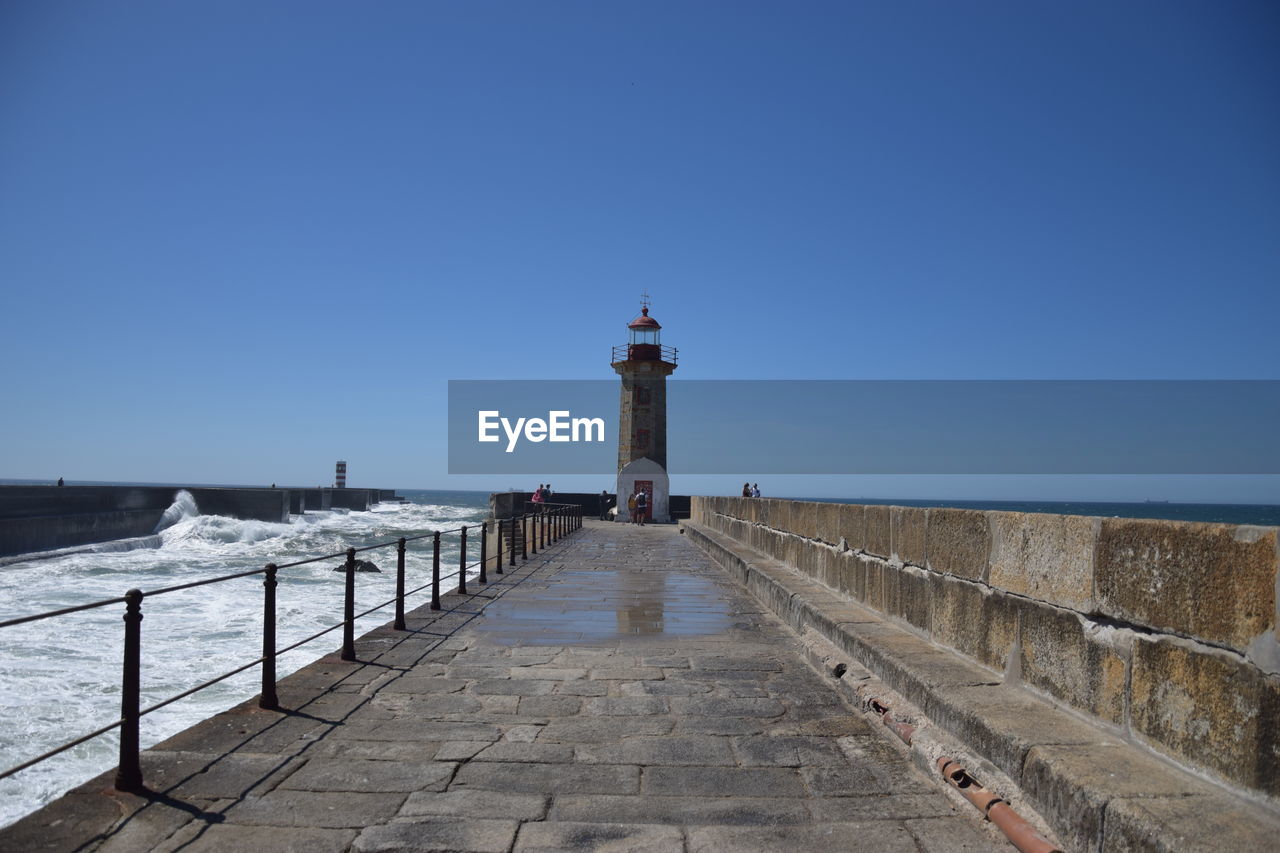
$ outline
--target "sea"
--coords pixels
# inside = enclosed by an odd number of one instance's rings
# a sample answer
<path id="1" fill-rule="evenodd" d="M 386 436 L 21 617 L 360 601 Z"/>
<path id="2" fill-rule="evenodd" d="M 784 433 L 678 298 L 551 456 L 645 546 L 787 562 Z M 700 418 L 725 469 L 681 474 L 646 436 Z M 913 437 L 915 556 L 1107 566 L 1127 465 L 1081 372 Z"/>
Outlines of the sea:
<path id="1" fill-rule="evenodd" d="M 370 545 L 480 522 L 488 513 L 488 492 L 400 490 L 407 503 L 383 503 L 366 512 L 308 512 L 279 524 L 202 514 L 190 495 L 175 488 L 175 498 L 157 534 L 127 543 L 111 543 L 0 565 L 0 621 L 120 596 L 130 589 L 153 590 Z M 123 606 L 115 605 L 0 629 L 0 772 L 119 718 Z M 262 577 L 252 576 L 143 600 L 142 675 L 144 709 L 255 659 L 260 655 L 262 620 Z M 858 498 L 842 502 L 930 506 L 1272 525 L 1280 525 L 1280 506 L 1160 503 L 1099 503 L 889 500 Z M 0 782 L 0 825 L 6 825 L 116 764 L 118 739 L 110 732 Z M 341 622 L 343 585 L 341 557 L 279 571 L 278 648 Z M 143 717 L 141 735 L 144 748 L 258 694 L 260 670 L 256 667 Z M 394 597 L 395 549 L 362 554 L 383 571 L 357 574 L 357 613 Z M 339 648 L 340 630 L 282 656 L 277 665 L 280 678 Z M 431 568 L 430 539 L 411 544 L 405 564 L 409 589 L 429 583 Z M 457 536 L 442 538 L 442 568 L 446 573 L 458 564 Z M 389 607 L 357 621 L 357 636 L 393 618 Z M 426 589 L 407 601 L 409 609 L 429 602 Z"/>
<path id="2" fill-rule="evenodd" d="M 0 621 L 120 596 L 133 587 L 146 591 L 308 558 L 477 523 L 488 515 L 488 493 L 402 490 L 406 503 L 383 503 L 366 512 L 307 512 L 281 524 L 201 514 L 189 494 L 178 491 L 158 534 L 131 542 L 77 548 L 60 555 L 0 565 Z M 115 605 L 0 629 L 0 772 L 119 719 L 124 605 Z M 258 575 L 144 599 L 142 630 L 142 705 L 143 709 L 258 658 L 261 653 L 263 578 Z M 113 731 L 0 781 L 0 826 L 6 825 L 117 764 L 118 738 Z M 341 622 L 343 609 L 341 557 L 278 572 L 277 649 Z M 261 669 L 256 667 L 142 717 L 141 740 L 144 748 L 259 694 Z M 395 597 L 395 547 L 361 554 L 382 571 L 357 573 L 357 613 Z M 340 628 L 278 659 L 280 678 L 341 647 Z M 431 581 L 431 538 L 407 546 L 406 587 L 412 589 Z M 456 570 L 459 558 L 458 536 L 442 536 L 442 575 Z M 356 621 L 357 636 L 393 619 L 390 607 Z M 429 603 L 429 588 L 408 599 L 407 609 Z M 479 557 L 474 537 L 468 549 L 471 562 Z"/>

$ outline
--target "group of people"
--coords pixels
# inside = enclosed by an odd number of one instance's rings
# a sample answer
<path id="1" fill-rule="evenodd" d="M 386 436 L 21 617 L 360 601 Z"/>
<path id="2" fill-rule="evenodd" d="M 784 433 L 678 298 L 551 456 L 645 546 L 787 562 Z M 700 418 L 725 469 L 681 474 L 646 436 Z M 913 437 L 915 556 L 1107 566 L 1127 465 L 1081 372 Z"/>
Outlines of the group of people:
<path id="1" fill-rule="evenodd" d="M 742 497 L 752 497 L 757 498 L 761 497 L 761 493 L 757 484 L 745 483 L 742 490 Z"/>
<path id="2" fill-rule="evenodd" d="M 535 503 L 545 503 L 549 502 L 553 494 L 550 484 L 540 484 L 531 497 L 531 501 Z"/>
<path id="3" fill-rule="evenodd" d="M 627 505 L 630 523 L 644 525 L 651 508 L 649 494 L 643 489 L 638 489 L 635 493 L 628 496 Z M 607 490 L 602 490 L 600 497 L 600 520 L 605 521 L 609 519 L 611 498 Z"/>

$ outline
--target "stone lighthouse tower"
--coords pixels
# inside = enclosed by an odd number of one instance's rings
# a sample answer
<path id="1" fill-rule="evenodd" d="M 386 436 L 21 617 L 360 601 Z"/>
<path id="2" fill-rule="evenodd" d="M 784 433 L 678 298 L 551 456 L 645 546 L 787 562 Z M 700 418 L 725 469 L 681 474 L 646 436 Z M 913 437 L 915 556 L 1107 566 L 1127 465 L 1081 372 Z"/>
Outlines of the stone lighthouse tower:
<path id="1" fill-rule="evenodd" d="M 626 499 L 641 489 L 648 495 L 649 519 L 656 521 L 669 521 L 669 479 L 667 473 L 666 398 L 666 378 L 677 368 L 677 350 L 661 344 L 659 323 L 649 315 L 648 294 L 643 297 L 641 314 L 628 324 L 630 342 L 613 348 L 612 366 L 621 378 L 618 456 L 618 520 L 630 520 Z"/>

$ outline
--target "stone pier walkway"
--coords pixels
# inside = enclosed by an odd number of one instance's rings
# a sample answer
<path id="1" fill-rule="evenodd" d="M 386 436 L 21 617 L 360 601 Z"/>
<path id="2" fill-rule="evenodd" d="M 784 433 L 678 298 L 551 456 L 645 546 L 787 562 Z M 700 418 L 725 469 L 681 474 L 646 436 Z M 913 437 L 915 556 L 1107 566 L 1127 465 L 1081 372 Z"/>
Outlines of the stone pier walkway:
<path id="1" fill-rule="evenodd" d="M 885 735 L 849 706 L 806 664 L 795 636 L 671 527 L 591 523 L 470 596 L 446 596 L 444 612 L 414 611 L 406 633 L 381 628 L 361 639 L 355 664 L 328 657 L 281 682 L 283 713 L 260 711 L 250 703 L 182 733 L 143 755 L 143 768 L 152 796 L 113 793 L 106 775 L 0 833 L 0 849 L 112 851 L 481 851 L 596 850 L 623 851 L 1000 851 L 1013 849 L 980 825 L 975 811 L 958 809 Z"/>

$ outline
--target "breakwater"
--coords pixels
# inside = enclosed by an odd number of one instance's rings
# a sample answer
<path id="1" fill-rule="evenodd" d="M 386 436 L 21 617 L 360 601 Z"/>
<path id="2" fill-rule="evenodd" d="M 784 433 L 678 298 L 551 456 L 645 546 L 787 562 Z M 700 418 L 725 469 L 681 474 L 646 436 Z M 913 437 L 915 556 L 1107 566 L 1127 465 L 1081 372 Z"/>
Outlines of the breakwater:
<path id="1" fill-rule="evenodd" d="M 1280 796 L 1280 653 L 1277 641 L 1277 528 L 1111 518 L 711 497 L 693 499 L 693 521 L 789 566 L 841 596 L 862 603 L 913 632 L 990 668 L 993 681 L 1024 685 L 1181 764 L 1231 785 L 1271 797 Z M 1024 755 L 1014 755 L 1009 770 L 1018 772 Z"/>
<path id="2" fill-rule="evenodd" d="M 277 523 L 288 522 L 290 513 L 301 514 L 310 509 L 344 508 L 363 512 L 383 500 L 398 500 L 393 490 L 369 489 L 304 489 L 97 485 L 87 486 L 11 486 L 0 486 L 0 557 L 46 551 L 152 534 L 180 489 L 192 495 L 203 514 Z"/>

